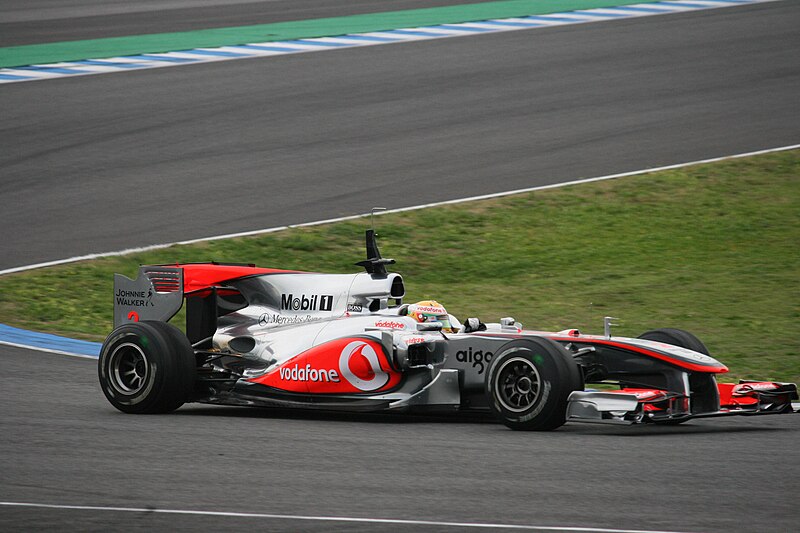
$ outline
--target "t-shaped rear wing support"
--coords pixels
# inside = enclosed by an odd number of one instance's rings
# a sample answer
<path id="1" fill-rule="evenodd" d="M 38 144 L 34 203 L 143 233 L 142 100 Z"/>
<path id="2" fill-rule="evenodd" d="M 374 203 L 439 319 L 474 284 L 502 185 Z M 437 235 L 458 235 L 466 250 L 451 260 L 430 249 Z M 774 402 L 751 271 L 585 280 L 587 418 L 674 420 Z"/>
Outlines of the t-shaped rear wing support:
<path id="1" fill-rule="evenodd" d="M 366 231 L 365 241 L 366 247 L 366 253 L 367 259 L 356 263 L 356 265 L 365 268 L 366 272 L 377 278 L 386 278 L 388 274 L 386 267 L 387 264 L 395 264 L 395 259 L 382 258 L 377 244 L 375 231 L 371 229 Z"/>

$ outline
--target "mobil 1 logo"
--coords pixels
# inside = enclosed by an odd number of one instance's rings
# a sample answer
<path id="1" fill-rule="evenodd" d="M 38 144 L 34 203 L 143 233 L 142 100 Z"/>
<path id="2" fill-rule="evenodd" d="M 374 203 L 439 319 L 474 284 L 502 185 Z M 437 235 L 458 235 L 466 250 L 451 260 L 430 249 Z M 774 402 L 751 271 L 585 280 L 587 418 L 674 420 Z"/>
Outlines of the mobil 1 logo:
<path id="1" fill-rule="evenodd" d="M 489 351 L 484 351 L 479 349 L 475 350 L 472 346 L 465 350 L 460 350 L 456 352 L 456 359 L 458 362 L 470 364 L 474 368 L 478 368 L 478 374 L 482 374 L 484 371 L 486 366 L 491 360 L 493 353 Z"/>
<path id="2" fill-rule="evenodd" d="M 300 311 L 331 311 L 333 306 L 333 295 L 312 295 L 308 296 L 304 294 L 297 295 L 291 294 L 281 294 L 281 310 Z"/>

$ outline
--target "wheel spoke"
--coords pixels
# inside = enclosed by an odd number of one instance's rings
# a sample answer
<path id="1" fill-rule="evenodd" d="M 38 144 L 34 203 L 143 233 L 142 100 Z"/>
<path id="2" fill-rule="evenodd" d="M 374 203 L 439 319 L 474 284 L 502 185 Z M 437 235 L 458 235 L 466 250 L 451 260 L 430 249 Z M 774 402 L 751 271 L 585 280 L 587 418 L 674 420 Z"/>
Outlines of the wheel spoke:
<path id="1" fill-rule="evenodd" d="M 520 412 L 531 408 L 538 400 L 541 385 L 538 372 L 532 361 L 518 356 L 506 362 L 498 372 L 498 376 L 495 387 L 501 402 L 510 410 Z"/>
<path id="2" fill-rule="evenodd" d="M 108 367 L 110 384 L 120 393 L 126 395 L 136 394 L 145 386 L 148 374 L 148 364 L 147 359 L 141 347 L 133 343 L 125 343 L 117 346 L 109 358 Z"/>

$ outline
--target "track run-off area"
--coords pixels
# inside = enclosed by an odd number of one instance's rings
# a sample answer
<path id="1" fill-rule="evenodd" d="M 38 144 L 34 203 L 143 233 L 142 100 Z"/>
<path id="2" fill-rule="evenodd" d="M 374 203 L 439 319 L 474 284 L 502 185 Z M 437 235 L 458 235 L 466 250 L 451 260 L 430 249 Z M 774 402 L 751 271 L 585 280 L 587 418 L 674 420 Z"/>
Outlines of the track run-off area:
<path id="1" fill-rule="evenodd" d="M 290 54 L 103 75 L 68 77 L 0 85 L 0 187 L 4 269 L 95 253 L 349 216 L 380 206 L 401 208 L 794 145 L 800 142 L 799 2 L 781 1 L 507 32 L 480 32 L 458 39 L 425 39 L 396 45 L 343 48 L 324 54 Z M 800 517 L 794 503 L 800 467 L 792 457 L 798 435 L 796 416 L 698 420 L 676 427 L 615 427 L 569 424 L 552 433 L 517 433 L 484 417 L 325 414 L 189 405 L 168 416 L 129 416 L 116 412 L 101 395 L 94 361 L 0 345 L 0 467 L 0 530 L 21 531 L 56 528 L 79 531 L 256 528 L 280 531 L 439 531 L 465 529 L 572 531 L 729 531 L 735 528 L 793 531 Z M 37 13 L 0 1 L 0 18 L 20 45 L 46 41 L 28 37 L 43 28 L 66 41 L 108 37 L 209 28 L 217 18 L 233 25 L 280 23 L 285 2 L 225 2 L 174 0 L 165 8 L 143 0 L 100 9 L 100 3 L 41 1 Z M 424 7 L 422 2 L 366 2 L 340 2 L 352 14 Z M 306 19 L 337 16 L 328 1 L 293 2 Z"/>

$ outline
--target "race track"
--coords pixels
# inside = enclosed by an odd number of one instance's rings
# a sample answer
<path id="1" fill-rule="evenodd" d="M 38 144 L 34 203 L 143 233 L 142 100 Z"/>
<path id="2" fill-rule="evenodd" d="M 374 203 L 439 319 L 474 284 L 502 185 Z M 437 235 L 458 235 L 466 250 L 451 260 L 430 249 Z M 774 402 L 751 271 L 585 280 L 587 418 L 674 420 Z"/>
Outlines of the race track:
<path id="1" fill-rule="evenodd" d="M 79 255 L 362 213 L 377 205 L 393 208 L 800 143 L 800 67 L 799 4 L 784 2 L 648 18 L 250 60 L 7 85 L 0 89 L 3 121 L 0 131 L 3 209 L 0 222 L 5 231 L 0 269 Z"/>
<path id="2" fill-rule="evenodd" d="M 90 0 L 27 0 L 22 3 L 16 0 L 0 0 L 0 46 L 8 46 L 158 33 L 189 31 L 204 29 L 344 16 L 348 15 L 435 7 L 462 4 L 463 0 L 148 0 L 126 1 Z M 469 0 L 473 4 L 490 0 Z"/>
<path id="3" fill-rule="evenodd" d="M 450 418 L 374 415 L 334 415 L 192 405 L 169 415 L 133 416 L 119 413 L 107 403 L 97 384 L 95 362 L 0 347 L 4 380 L 0 395 L 3 437 L 0 446 L 3 468 L 0 501 L 318 516 L 330 516 L 681 531 L 794 530 L 799 515 L 793 497 L 800 488 L 794 449 L 800 434 L 797 415 L 693 421 L 678 427 L 616 427 L 570 424 L 552 433 L 517 433 L 484 418 Z M 173 529 L 252 529 L 294 531 L 419 531 L 421 526 L 339 523 L 257 518 L 207 517 L 0 507 L 0 530 L 63 529 L 86 531 Z M 39 361 L 39 371 L 32 374 L 32 360 Z M 435 532 L 454 528 L 432 527 Z"/>
<path id="4" fill-rule="evenodd" d="M 800 65 L 799 2 L 782 1 L 763 5 L 549 29 L 11 85 L 0 87 L 0 158 L 4 268 L 82 254 L 361 213 L 376 205 L 398 207 L 800 143 Z M 162 416 L 129 416 L 116 412 L 100 394 L 94 361 L 0 346 L 0 502 L 326 516 L 674 531 L 795 530 L 800 514 L 794 501 L 800 486 L 800 464 L 795 458 L 798 415 L 692 421 L 681 426 L 628 428 L 570 424 L 552 433 L 517 433 L 482 417 L 338 415 L 195 406 Z M 0 530 L 65 529 L 79 531 L 138 530 L 451 531 L 459 528 L 437 525 L 337 522 L 279 518 L 10 507 L 0 505 Z"/>

